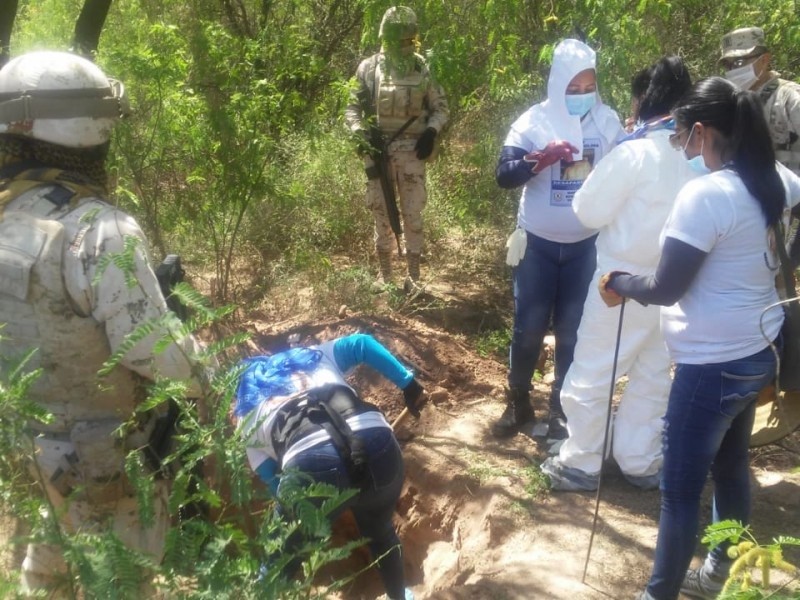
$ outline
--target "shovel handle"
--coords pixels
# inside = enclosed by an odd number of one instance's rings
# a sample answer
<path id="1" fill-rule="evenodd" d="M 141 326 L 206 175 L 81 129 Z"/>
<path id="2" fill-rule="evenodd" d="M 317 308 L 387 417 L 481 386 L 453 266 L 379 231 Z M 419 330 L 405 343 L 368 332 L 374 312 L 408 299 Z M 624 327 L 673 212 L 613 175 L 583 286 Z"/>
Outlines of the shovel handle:
<path id="1" fill-rule="evenodd" d="M 407 407 L 405 407 L 398 417 L 391 423 L 392 430 L 396 430 L 397 427 L 406 420 L 411 413 Z"/>

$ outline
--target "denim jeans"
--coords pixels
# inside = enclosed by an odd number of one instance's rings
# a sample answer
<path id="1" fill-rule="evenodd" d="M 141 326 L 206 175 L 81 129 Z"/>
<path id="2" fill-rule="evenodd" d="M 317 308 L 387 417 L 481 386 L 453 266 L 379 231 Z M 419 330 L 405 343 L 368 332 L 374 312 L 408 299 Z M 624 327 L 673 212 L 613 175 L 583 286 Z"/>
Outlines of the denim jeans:
<path id="1" fill-rule="evenodd" d="M 513 270 L 514 299 L 515 303 L 514 324 L 510 353 L 509 387 L 531 390 L 531 381 L 544 337 L 552 320 L 556 343 L 554 363 L 555 377 L 551 388 L 550 405 L 551 411 L 561 412 L 560 393 L 564 378 L 572 362 L 587 290 L 596 266 L 595 236 L 573 243 L 562 243 L 545 240 L 528 232 L 526 251 L 521 261 Z"/>
<path id="2" fill-rule="evenodd" d="M 695 549 L 698 536 L 700 497 L 709 472 L 714 482 L 714 521 L 733 519 L 748 523 L 750 511 L 749 467 L 748 450 L 758 394 L 775 376 L 775 359 L 770 347 L 753 355 L 724 363 L 699 365 L 677 364 L 665 419 L 663 472 L 661 484 L 662 501 L 654 568 L 647 589 L 656 600 L 672 600 L 676 598 Z M 726 556 L 727 545 L 720 545 L 708 557 L 716 566 L 715 573 L 726 578 L 731 561 Z"/>
<path id="3" fill-rule="evenodd" d="M 404 469 L 401 451 L 391 430 L 387 427 L 376 427 L 355 432 L 357 436 L 363 441 L 368 458 L 369 484 L 356 495 L 343 504 L 336 514 L 332 515 L 334 519 L 346 509 L 351 509 L 361 535 L 369 540 L 369 547 L 374 558 L 381 557 L 377 565 L 387 593 L 390 599 L 403 599 L 405 595 L 405 583 L 400 542 L 392 521 L 392 517 L 401 492 L 404 479 Z M 333 485 L 341 491 L 357 487 L 351 480 L 344 462 L 331 441 L 304 451 L 292 458 L 284 467 L 284 474 L 278 487 L 278 497 L 281 498 L 281 488 L 291 484 L 292 477 Z M 294 540 L 298 545 L 301 540 Z"/>

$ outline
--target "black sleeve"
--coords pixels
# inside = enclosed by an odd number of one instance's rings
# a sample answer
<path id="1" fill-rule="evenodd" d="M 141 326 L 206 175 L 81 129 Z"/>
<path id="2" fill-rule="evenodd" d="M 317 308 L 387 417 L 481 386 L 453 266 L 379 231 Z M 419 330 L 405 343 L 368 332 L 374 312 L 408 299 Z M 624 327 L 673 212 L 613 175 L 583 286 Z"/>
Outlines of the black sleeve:
<path id="1" fill-rule="evenodd" d="M 669 306 L 675 303 L 685 294 L 708 254 L 690 245 L 674 238 L 666 237 L 662 254 L 655 274 L 651 276 L 635 276 L 627 274 L 618 274 L 613 277 L 607 287 L 624 297 L 631 298 L 645 305 L 650 304 Z"/>
<path id="2" fill-rule="evenodd" d="M 501 151 L 500 157 L 496 169 L 496 181 L 501 188 L 508 189 L 512 189 L 523 185 L 534 175 L 531 171 L 532 164 L 522 160 L 527 151 L 521 148 L 512 146 L 504 146 Z"/>

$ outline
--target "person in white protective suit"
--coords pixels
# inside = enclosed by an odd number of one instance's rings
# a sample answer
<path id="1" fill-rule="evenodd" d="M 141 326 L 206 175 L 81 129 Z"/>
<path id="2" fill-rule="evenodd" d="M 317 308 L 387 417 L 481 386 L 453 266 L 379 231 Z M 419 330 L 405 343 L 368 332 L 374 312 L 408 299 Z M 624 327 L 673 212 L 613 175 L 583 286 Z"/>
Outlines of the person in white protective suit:
<path id="1" fill-rule="evenodd" d="M 664 57 L 650 68 L 650 81 L 639 106 L 640 126 L 600 162 L 576 195 L 572 209 L 586 227 L 600 228 L 597 243 L 597 266 L 593 280 L 593 287 L 603 273 L 618 270 L 644 275 L 653 274 L 660 258 L 659 236 L 679 190 L 693 175 L 682 155 L 670 146 L 669 136 L 676 131 L 670 111 L 691 85 L 689 73 L 680 57 Z M 561 391 L 561 402 L 567 418 L 568 438 L 561 446 L 557 455 L 546 460 L 541 469 L 550 476 L 553 490 L 594 490 L 598 486 L 616 339 L 619 321 L 619 309 L 609 309 L 598 294 L 589 293 L 584 306 L 574 358 Z M 670 385 L 670 359 L 659 328 L 659 308 L 627 303 L 620 339 L 617 377 L 627 374 L 629 379 L 616 413 L 613 428 L 613 454 L 624 476 L 636 486 L 648 489 L 657 487 L 662 461 L 661 440 L 662 426 Z"/>
<path id="2" fill-rule="evenodd" d="M 522 188 L 516 230 L 509 239 L 507 263 L 513 267 L 514 321 L 505 411 L 490 427 L 494 437 L 508 437 L 533 424 L 534 414 L 530 401 L 531 383 L 544 336 L 552 322 L 555 339 L 555 376 L 549 399 L 548 439 L 562 440 L 567 434 L 559 397 L 564 376 L 572 361 L 577 332 L 589 283 L 595 268 L 595 229 L 579 222 L 572 209 L 573 197 L 582 184 L 587 172 L 604 156 L 623 133 L 617 114 L 600 100 L 597 88 L 595 51 L 581 41 L 566 38 L 555 47 L 548 82 L 547 99 L 532 106 L 513 123 L 503 145 L 496 169 L 496 182 L 504 189 Z"/>
<path id="3" fill-rule="evenodd" d="M 128 112 L 122 85 L 108 78 L 94 63 L 67 52 L 38 51 L 15 57 L 0 70 L 0 215 L 0 320 L 4 325 L 0 347 L 0 372 L 7 373 L 24 355 L 36 349 L 25 369 L 43 368 L 28 396 L 54 415 L 51 423 L 31 423 L 36 448 L 35 473 L 66 532 L 100 532 L 112 529 L 126 545 L 161 560 L 168 523 L 167 502 L 170 483 L 164 477 L 154 480 L 153 523 L 145 528 L 139 518 L 138 503 L 123 468 L 127 452 L 147 446 L 160 414 L 142 413 L 124 438 L 112 432 L 131 419 L 138 404 L 147 397 L 143 384 L 160 376 L 187 381 L 190 397 L 200 397 L 202 376 L 191 358 L 199 349 L 192 337 L 183 337 L 158 355 L 153 352 L 154 343 L 167 332 L 160 326 L 132 347 L 108 376 L 98 377 L 101 366 L 141 324 L 163 317 L 169 310 L 150 263 L 142 230 L 130 216 L 108 204 L 105 162 L 113 125 Z M 28 592 L 45 588 L 52 597 L 67 596 L 72 583 L 66 581 L 61 547 L 30 543 L 22 568 L 22 586 Z M 125 252 L 126 273 L 110 258 Z"/>

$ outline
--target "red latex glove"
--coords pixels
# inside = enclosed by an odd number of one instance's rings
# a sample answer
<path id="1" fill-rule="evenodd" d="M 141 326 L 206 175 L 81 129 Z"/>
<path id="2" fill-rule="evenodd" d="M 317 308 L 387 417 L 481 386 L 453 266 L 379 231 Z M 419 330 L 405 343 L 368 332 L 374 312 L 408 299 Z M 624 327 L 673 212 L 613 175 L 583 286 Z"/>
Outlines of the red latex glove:
<path id="1" fill-rule="evenodd" d="M 549 142 L 542 150 L 526 154 L 523 158 L 526 162 L 532 163 L 531 172 L 538 173 L 559 161 L 563 160 L 569 163 L 573 162 L 572 155 L 580 151 L 565 140 Z"/>

